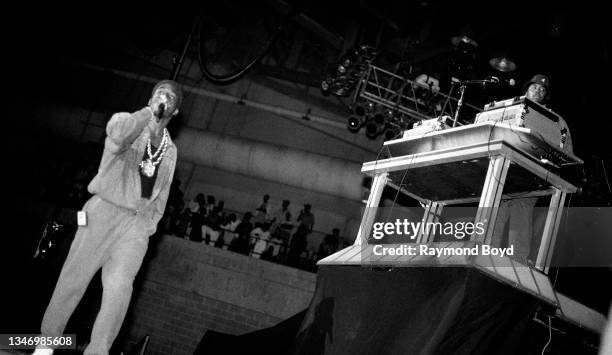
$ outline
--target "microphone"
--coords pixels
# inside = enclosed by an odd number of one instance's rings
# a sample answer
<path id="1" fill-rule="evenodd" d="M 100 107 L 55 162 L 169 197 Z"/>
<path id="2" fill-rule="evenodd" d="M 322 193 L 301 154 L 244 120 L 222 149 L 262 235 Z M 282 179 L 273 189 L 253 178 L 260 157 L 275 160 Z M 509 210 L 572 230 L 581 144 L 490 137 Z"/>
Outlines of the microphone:
<path id="1" fill-rule="evenodd" d="M 161 102 L 158 106 L 158 115 L 157 113 L 158 121 L 159 121 L 162 119 L 166 106 L 168 99 L 166 94 L 165 93 L 161 93 L 160 96 Z"/>
<path id="2" fill-rule="evenodd" d="M 160 103 L 158 107 L 157 118 L 158 121 L 160 121 L 163 116 L 165 109 L 165 105 L 164 103 Z"/>
<path id="3" fill-rule="evenodd" d="M 499 77 L 493 76 L 488 76 L 484 79 L 480 80 L 468 80 L 462 81 L 458 79 L 454 78 L 452 78 L 452 82 L 454 83 L 458 83 L 463 85 L 470 84 L 476 84 L 483 85 L 483 86 L 487 84 L 504 84 L 510 86 L 514 86 L 517 82 L 513 79 L 500 79 Z"/>
<path id="4" fill-rule="evenodd" d="M 509 86 L 514 86 L 516 83 L 517 82 L 513 79 L 500 79 L 499 77 L 493 76 L 489 76 L 485 78 L 484 81 L 490 83 L 498 83 L 505 84 Z"/>

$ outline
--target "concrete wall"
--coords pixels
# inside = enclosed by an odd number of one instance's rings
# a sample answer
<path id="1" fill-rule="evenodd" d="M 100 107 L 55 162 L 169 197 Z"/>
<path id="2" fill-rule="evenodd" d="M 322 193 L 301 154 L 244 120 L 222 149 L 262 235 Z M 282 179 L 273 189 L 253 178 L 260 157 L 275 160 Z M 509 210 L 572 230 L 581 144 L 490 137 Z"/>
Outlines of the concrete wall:
<path id="1" fill-rule="evenodd" d="M 149 354 L 191 354 L 207 329 L 233 334 L 241 334 L 271 326 L 303 310 L 308 306 L 315 289 L 316 274 L 310 273 L 170 236 L 162 236 L 154 255 L 141 271 L 122 334 L 127 334 L 126 347 L 131 348 L 147 334 L 151 336 Z"/>

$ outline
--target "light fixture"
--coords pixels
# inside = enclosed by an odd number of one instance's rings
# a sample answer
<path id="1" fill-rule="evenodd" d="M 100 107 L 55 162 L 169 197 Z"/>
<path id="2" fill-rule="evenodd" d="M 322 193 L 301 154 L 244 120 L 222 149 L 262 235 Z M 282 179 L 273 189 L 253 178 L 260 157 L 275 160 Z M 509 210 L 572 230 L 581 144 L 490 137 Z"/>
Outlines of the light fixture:
<path id="1" fill-rule="evenodd" d="M 452 43 L 454 47 L 449 57 L 449 66 L 450 74 L 454 76 L 461 77 L 469 76 L 475 69 L 478 44 L 474 38 L 470 29 L 469 25 L 457 33 L 457 35 L 452 37 L 450 42 Z"/>
<path id="2" fill-rule="evenodd" d="M 363 117 L 358 117 L 354 115 L 351 115 L 348 120 L 347 127 L 349 131 L 353 133 L 357 133 L 361 127 L 364 121 Z"/>
<path id="3" fill-rule="evenodd" d="M 348 51 L 334 66 L 334 69 L 328 73 L 321 83 L 321 87 L 323 94 L 327 95 L 331 94 L 336 96 L 345 97 L 350 95 L 357 85 L 363 73 L 367 70 L 370 63 L 376 56 L 376 51 L 373 47 L 365 46 L 361 46 Z"/>
<path id="4" fill-rule="evenodd" d="M 378 107 L 370 120 L 369 119 L 366 125 L 366 136 L 371 139 L 374 139 L 380 134 L 384 131 L 387 119 L 392 116 L 393 112 L 387 108 L 382 107 Z"/>
<path id="5" fill-rule="evenodd" d="M 466 35 L 459 35 L 451 38 L 451 42 L 455 47 L 466 46 L 470 46 L 476 48 L 478 47 L 478 43 L 473 39 Z"/>
<path id="6" fill-rule="evenodd" d="M 385 141 L 394 139 L 399 138 L 402 132 L 401 128 L 398 124 L 393 122 L 389 122 L 386 126 L 384 132 L 384 137 Z"/>
<path id="7" fill-rule="evenodd" d="M 455 36 L 451 37 L 451 43 L 454 47 L 459 48 L 464 47 L 462 48 L 470 47 L 475 49 L 479 46 L 475 39 L 474 32 L 471 25 L 467 24 L 458 29 L 455 33 Z"/>
<path id="8" fill-rule="evenodd" d="M 492 58 L 489 60 L 489 64 L 495 69 L 501 72 L 511 72 L 515 70 L 516 70 L 516 64 L 505 56 L 499 56 L 501 57 L 496 57 Z"/>
<path id="9" fill-rule="evenodd" d="M 370 102 L 365 102 L 361 101 L 356 103 L 352 108 L 352 113 L 348 120 L 347 125 L 348 130 L 353 133 L 357 133 L 361 127 L 366 121 L 368 116 L 371 112 L 373 108 L 373 104 Z"/>

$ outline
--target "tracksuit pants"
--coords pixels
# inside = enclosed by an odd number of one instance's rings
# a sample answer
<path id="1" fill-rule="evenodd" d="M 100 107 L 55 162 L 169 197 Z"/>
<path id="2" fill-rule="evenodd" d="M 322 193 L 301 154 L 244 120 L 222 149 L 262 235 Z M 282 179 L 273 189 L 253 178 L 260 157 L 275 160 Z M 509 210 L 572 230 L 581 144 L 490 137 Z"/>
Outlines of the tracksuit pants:
<path id="1" fill-rule="evenodd" d="M 87 225 L 79 227 L 59 277 L 53 294 L 42 321 L 42 334 L 46 336 L 58 336 L 63 333 L 70 317 L 81 299 L 95 273 L 101 268 L 102 274 L 103 293 L 101 307 L 94 323 L 90 342 L 84 354 L 107 354 L 122 325 L 131 298 L 133 281 L 140 267 L 148 246 L 148 238 L 154 231 L 144 218 L 127 209 L 119 207 L 94 195 L 85 205 L 84 209 L 87 213 Z"/>

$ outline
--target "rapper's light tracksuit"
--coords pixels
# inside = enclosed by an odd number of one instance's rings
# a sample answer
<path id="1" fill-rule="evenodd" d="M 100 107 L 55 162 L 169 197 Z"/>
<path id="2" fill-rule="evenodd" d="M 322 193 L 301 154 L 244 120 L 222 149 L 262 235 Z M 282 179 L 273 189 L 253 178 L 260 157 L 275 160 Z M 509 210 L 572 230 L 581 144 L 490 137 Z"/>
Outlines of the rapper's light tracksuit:
<path id="1" fill-rule="evenodd" d="M 145 109 L 132 113 L 118 113 L 113 115 L 106 128 L 107 133 L 102 160 L 97 174 L 88 186 L 88 190 L 94 195 L 84 206 L 87 216 L 87 225 L 79 227 L 61 272 L 53 294 L 42 321 L 42 334 L 46 336 L 58 336 L 62 334 L 71 315 L 78 304 L 94 274 L 101 268 L 103 289 L 102 304 L 94 324 L 90 342 L 84 354 L 107 354 L 123 322 L 131 296 L 133 280 L 139 269 L 147 249 L 149 236 L 155 232 L 157 223 L 163 215 L 176 163 L 177 148 L 170 141 L 161 163 L 157 166 L 159 170 L 150 200 L 141 198 L 141 185 L 139 169 L 149 136 L 149 130 L 145 129 L 151 116 L 151 110 Z"/>

